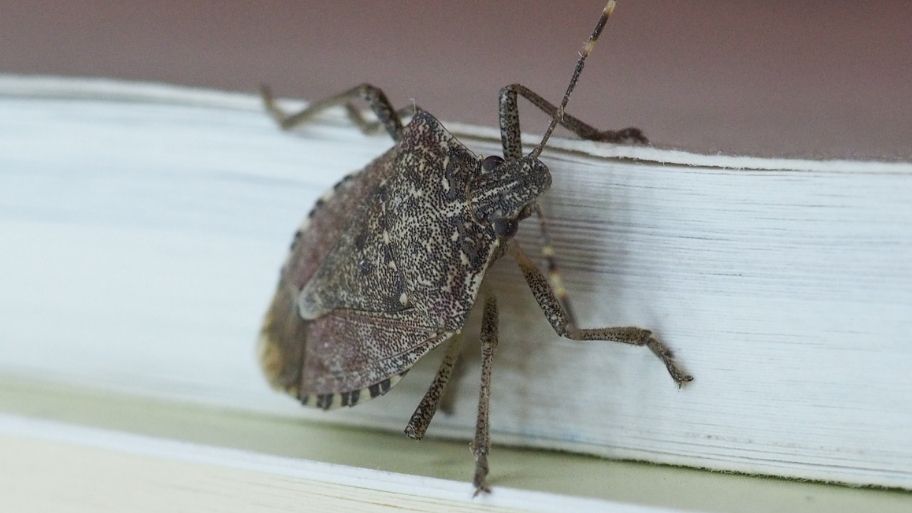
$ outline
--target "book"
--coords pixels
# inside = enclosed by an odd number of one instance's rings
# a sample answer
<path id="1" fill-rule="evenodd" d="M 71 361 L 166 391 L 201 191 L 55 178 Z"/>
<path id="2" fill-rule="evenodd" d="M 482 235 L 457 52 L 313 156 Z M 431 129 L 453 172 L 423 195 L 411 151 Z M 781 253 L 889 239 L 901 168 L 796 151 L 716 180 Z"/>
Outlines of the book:
<path id="1" fill-rule="evenodd" d="M 712 472 L 669 466 L 594 458 L 552 451 L 533 451 L 494 446 L 492 493 L 473 498 L 471 484 L 465 478 L 473 472 L 465 443 L 429 438 L 416 442 L 396 433 L 258 414 L 242 409 L 116 392 L 62 382 L 40 382 L 28 377 L 17 379 L 5 374 L 0 380 L 0 506 L 9 511 L 113 511 L 210 510 L 254 512 L 280 509 L 295 511 L 551 511 L 661 513 L 672 511 L 749 512 L 788 510 L 816 512 L 873 510 L 886 513 L 907 511 L 911 499 L 907 492 L 858 488 Z"/>
<path id="2" fill-rule="evenodd" d="M 491 268 L 486 284 L 501 297 L 501 340 L 494 366 L 492 409 L 492 482 L 495 486 L 498 446 L 552 449 L 602 457 L 762 475 L 904 489 L 912 489 L 912 454 L 908 426 L 912 417 L 909 335 L 912 331 L 912 163 L 838 160 L 764 159 L 555 139 L 543 154 L 555 183 L 543 200 L 561 268 L 581 326 L 638 325 L 655 330 L 696 380 L 679 391 L 649 350 L 609 343 L 578 343 L 557 338 L 535 304 L 515 265 L 506 257 Z M 239 410 L 258 415 L 400 432 L 429 384 L 442 353 L 427 356 L 386 397 L 333 413 L 306 409 L 268 388 L 257 366 L 253 345 L 293 231 L 318 197 L 340 177 L 364 166 L 392 144 L 386 136 L 363 136 L 338 111 L 292 133 L 279 132 L 253 95 L 94 80 L 5 76 L 0 79 L 0 231 L 3 235 L 0 341 L 0 376 Z M 452 415 L 437 415 L 427 435 L 465 441 L 473 434 L 478 377 L 477 346 L 469 345 Z M 453 124 L 449 128 L 479 155 L 499 152 L 496 129 Z M 523 223 L 517 238 L 531 255 L 540 247 L 534 223 Z M 465 329 L 469 343 L 478 334 L 476 314 Z"/>

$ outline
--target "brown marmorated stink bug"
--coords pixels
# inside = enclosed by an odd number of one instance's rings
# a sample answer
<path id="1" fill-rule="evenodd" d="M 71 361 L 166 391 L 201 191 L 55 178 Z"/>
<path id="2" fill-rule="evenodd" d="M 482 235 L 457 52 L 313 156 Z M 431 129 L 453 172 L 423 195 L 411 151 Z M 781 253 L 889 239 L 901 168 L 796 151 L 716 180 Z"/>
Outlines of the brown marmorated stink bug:
<path id="1" fill-rule="evenodd" d="M 602 132 L 564 112 L 580 73 L 616 2 L 609 1 L 580 54 L 569 84 L 558 108 L 520 84 L 501 88 L 498 109 L 504 156 L 477 157 L 428 113 L 412 105 L 396 112 L 380 89 L 367 84 L 310 105 L 294 115 L 285 115 L 266 88 L 262 89 L 267 108 L 283 129 L 290 129 L 330 106 L 343 105 L 354 122 L 366 132 L 373 128 L 350 102 L 360 98 L 367 103 L 396 144 L 364 169 L 340 180 L 329 194 L 320 199 L 296 233 L 260 335 L 260 360 L 270 383 L 296 397 L 304 405 L 325 409 L 358 404 L 386 393 L 421 357 L 445 341 L 451 341 L 437 374 L 404 430 L 409 437 L 421 439 L 434 416 L 461 349 L 461 331 L 479 293 L 485 272 L 494 261 L 508 254 L 516 260 L 534 296 L 557 335 L 578 341 L 603 340 L 649 347 L 662 361 L 679 387 L 693 378 L 677 367 L 668 348 L 647 330 L 636 327 L 578 328 L 557 270 L 538 199 L 552 184 L 549 170 L 538 158 L 557 123 L 587 140 L 646 143 L 638 128 Z M 498 314 L 495 296 L 486 290 L 481 332 L 482 375 L 475 436 L 471 447 L 475 458 L 475 492 L 488 491 L 489 409 L 492 361 L 498 341 Z M 541 141 L 527 156 L 522 153 L 516 96 L 520 95 L 553 118 Z M 513 239 L 518 222 L 534 214 L 539 218 L 548 272 L 547 278 Z M 412 116 L 404 127 L 400 116 Z"/>

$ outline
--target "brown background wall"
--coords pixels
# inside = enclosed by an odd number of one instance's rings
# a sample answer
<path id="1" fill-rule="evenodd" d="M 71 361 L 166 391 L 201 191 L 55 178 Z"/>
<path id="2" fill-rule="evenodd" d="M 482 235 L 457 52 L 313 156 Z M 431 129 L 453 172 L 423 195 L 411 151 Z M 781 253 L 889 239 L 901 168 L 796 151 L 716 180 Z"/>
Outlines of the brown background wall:
<path id="1" fill-rule="evenodd" d="M 252 91 L 261 82 L 271 83 L 279 94 L 316 99 L 367 80 L 383 88 L 398 105 L 412 98 L 442 119 L 496 125 L 496 92 L 501 86 L 518 81 L 555 100 L 562 94 L 578 49 L 595 22 L 603 4 L 602 0 L 472 2 L 468 1 L 388 2 L 195 1 L 151 0 L 113 3 L 96 0 L 48 1 L 0 0 L 0 72 L 106 76 Z M 570 110 L 605 128 L 637 124 L 658 144 L 707 151 L 777 155 L 912 158 L 912 1 L 725 1 L 621 0 L 575 94 Z M 541 131 L 547 121 L 527 108 L 523 115 L 526 131 Z"/>

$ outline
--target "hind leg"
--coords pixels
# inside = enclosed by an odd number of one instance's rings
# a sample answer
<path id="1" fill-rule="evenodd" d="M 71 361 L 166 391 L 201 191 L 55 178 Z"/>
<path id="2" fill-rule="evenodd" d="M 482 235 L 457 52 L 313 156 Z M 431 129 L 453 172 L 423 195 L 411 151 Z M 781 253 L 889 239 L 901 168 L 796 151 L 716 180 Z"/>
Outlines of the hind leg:
<path id="1" fill-rule="evenodd" d="M 450 341 L 447 351 L 429 388 L 411 417 L 405 429 L 405 434 L 411 438 L 419 440 L 423 438 L 428 427 L 439 406 L 442 405 L 447 385 L 453 370 L 459 359 L 462 347 L 462 334 L 457 334 Z"/>
<path id="2" fill-rule="evenodd" d="M 578 328 L 565 312 L 557 296 L 545 277 L 514 241 L 511 245 L 511 252 L 519 265 L 533 295 L 557 334 L 568 339 L 579 341 L 609 341 L 647 347 L 662 361 L 671 377 L 679 387 L 693 380 L 692 376 L 683 371 L 674 361 L 672 351 L 653 335 L 651 331 L 643 328 L 631 327 Z"/>

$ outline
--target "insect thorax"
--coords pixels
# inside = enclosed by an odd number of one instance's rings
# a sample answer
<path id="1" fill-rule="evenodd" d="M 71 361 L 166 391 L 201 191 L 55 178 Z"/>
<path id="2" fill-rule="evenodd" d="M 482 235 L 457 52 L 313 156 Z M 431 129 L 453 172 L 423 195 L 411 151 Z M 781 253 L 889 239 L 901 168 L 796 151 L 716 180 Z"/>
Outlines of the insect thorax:
<path id="1" fill-rule="evenodd" d="M 470 182 L 480 174 L 480 160 L 429 114 L 420 110 L 406 127 L 399 142 L 350 181 L 372 184 L 358 203 L 346 205 L 347 224 L 310 278 L 293 280 L 303 285 L 298 301 L 299 312 L 304 319 L 313 319 L 336 309 L 394 313 L 413 309 L 434 326 L 443 329 L 459 329 L 473 304 L 482 278 L 498 243 L 491 225 L 477 222 L 469 212 L 467 193 Z M 324 200 L 326 204 L 352 200 L 338 191 Z"/>

